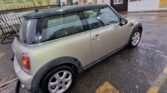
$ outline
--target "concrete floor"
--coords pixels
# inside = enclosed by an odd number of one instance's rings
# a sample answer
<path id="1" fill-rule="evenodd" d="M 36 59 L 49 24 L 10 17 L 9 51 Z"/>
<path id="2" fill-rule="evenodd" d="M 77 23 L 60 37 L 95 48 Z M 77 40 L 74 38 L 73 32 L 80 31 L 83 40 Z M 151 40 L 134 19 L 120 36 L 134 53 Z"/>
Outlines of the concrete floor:
<path id="1" fill-rule="evenodd" d="M 137 48 L 133 49 L 126 48 L 122 50 L 101 62 L 95 65 L 91 68 L 87 70 L 76 78 L 76 82 L 68 93 L 97 93 L 96 90 L 106 82 L 110 83 L 110 85 L 114 87 L 121 93 L 167 93 L 167 80 L 166 82 L 167 74 L 167 12 L 152 12 L 150 13 L 128 13 L 127 15 L 123 15 L 123 16 L 139 20 L 143 25 L 144 28 L 143 35 L 141 42 Z M 10 60 L 12 52 L 9 44 L 5 45 L 0 45 L 0 84 L 9 80 L 15 78 L 15 74 L 14 74 L 12 62 Z M 0 89 L 0 93 L 14 93 L 14 87 L 10 87 L 10 86 L 14 86 L 15 82 L 14 82 L 6 88 Z M 118 93 L 116 92 L 110 92 L 113 93 Z"/>

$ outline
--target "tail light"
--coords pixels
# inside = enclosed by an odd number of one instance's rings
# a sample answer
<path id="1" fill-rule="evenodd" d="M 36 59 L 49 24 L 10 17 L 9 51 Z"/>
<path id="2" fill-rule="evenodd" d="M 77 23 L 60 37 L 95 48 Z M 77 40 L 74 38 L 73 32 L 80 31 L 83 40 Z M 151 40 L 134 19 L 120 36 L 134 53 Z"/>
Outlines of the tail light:
<path id="1" fill-rule="evenodd" d="M 26 70 L 30 70 L 30 59 L 28 55 L 29 54 L 23 54 L 22 59 L 22 64 L 24 69 Z"/>

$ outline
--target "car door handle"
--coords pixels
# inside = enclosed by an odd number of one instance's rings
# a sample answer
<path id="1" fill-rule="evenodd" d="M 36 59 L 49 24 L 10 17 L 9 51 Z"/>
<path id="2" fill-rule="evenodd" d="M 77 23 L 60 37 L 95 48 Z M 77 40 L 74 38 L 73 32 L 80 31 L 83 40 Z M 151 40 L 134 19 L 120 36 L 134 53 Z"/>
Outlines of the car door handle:
<path id="1" fill-rule="evenodd" d="M 101 35 L 97 34 L 96 33 L 95 37 L 99 37 Z"/>
<path id="2" fill-rule="evenodd" d="M 99 40 L 100 39 L 100 35 L 98 34 L 96 34 L 93 39 L 94 40 Z"/>

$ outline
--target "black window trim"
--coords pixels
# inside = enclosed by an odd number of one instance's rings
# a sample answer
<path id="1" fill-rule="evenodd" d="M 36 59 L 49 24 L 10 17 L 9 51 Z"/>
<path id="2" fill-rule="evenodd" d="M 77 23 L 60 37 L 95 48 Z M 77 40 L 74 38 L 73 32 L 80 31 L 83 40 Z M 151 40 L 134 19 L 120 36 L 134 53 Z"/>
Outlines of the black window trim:
<path id="1" fill-rule="evenodd" d="M 77 11 L 78 12 L 63 13 L 65 14 L 54 15 L 56 16 L 63 15 L 63 17 L 66 15 L 75 13 L 76 14 L 78 15 L 81 23 L 82 28 L 83 26 L 83 30 L 84 31 L 73 34 L 62 37 L 55 39 L 50 40 L 42 42 L 39 40 L 34 44 L 38 44 L 47 42 L 60 39 L 71 36 L 82 33 L 89 31 L 89 29 L 88 25 L 87 20 L 81 20 L 85 18 L 85 16 L 83 12 L 84 11 Z M 38 18 L 37 20 L 37 24 L 36 31 L 37 29 L 36 33 L 36 37 L 38 35 L 39 37 L 42 33 L 42 21 L 47 18 L 51 18 L 52 17 L 53 18 L 55 16 L 50 16 L 48 17 L 42 18 Z"/>
<path id="2" fill-rule="evenodd" d="M 40 36 L 42 32 L 41 28 L 42 26 L 41 27 L 42 21 L 44 18 L 48 18 L 60 15 L 64 15 L 62 16 L 75 13 L 79 16 L 81 23 L 82 28 L 83 26 L 83 30 L 84 31 L 80 32 L 70 35 L 55 39 L 43 42 L 39 42 L 41 41 L 39 40 L 35 43 L 33 44 L 38 44 L 47 42 L 60 39 L 71 36 L 75 35 L 89 31 L 94 30 L 92 29 L 91 29 L 89 25 L 88 20 L 87 20 L 85 15 L 84 12 L 85 11 L 96 9 L 98 9 L 107 8 L 107 7 L 111 9 L 111 11 L 113 11 L 119 19 L 123 18 L 115 11 L 117 10 L 115 10 L 111 7 L 107 5 L 108 6 L 99 7 L 95 7 L 84 9 L 79 11 L 75 11 L 73 12 L 60 14 L 52 16 L 50 16 L 42 18 L 37 18 L 36 31 L 36 35 L 35 36 L 37 36 L 37 35 Z M 106 25 L 102 26 L 102 27 L 106 27 L 104 26 Z M 98 29 L 97 27 L 96 29 Z"/>

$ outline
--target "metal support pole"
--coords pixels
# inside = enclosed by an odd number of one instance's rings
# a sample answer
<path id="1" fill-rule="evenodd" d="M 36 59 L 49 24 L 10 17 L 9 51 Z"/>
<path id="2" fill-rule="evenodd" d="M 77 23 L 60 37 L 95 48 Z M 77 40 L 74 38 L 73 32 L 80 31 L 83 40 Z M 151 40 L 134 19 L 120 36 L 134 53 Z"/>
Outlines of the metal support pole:
<path id="1" fill-rule="evenodd" d="M 61 7 L 61 0 L 56 0 L 58 5 L 56 6 Z"/>

